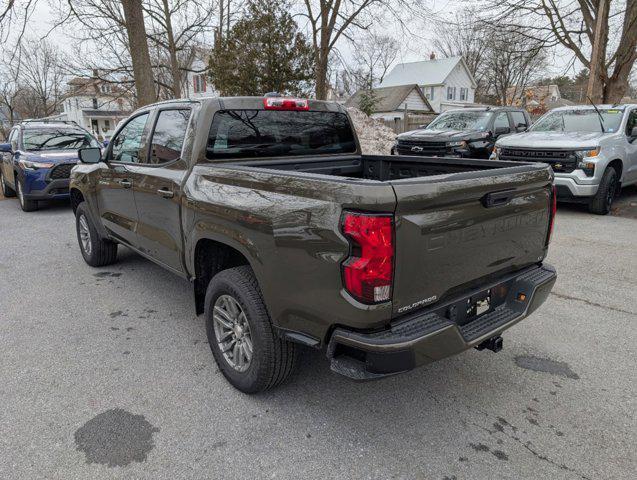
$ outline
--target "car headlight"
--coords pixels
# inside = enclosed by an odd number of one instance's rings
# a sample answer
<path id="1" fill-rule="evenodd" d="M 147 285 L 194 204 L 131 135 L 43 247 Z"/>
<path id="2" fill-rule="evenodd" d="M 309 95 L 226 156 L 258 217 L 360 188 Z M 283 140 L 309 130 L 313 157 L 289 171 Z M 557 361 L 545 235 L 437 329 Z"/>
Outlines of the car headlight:
<path id="1" fill-rule="evenodd" d="M 465 141 L 456 141 L 454 142 L 449 142 L 447 143 L 447 147 L 454 148 L 464 148 L 467 146 L 467 142 Z"/>
<path id="2" fill-rule="evenodd" d="M 31 161 L 23 159 L 21 159 L 18 163 L 24 168 L 30 170 L 46 169 L 54 167 L 54 163 L 41 162 Z"/>
<path id="3" fill-rule="evenodd" d="M 577 160 L 577 168 L 583 170 L 587 176 L 594 176 L 596 162 L 592 160 L 599 155 L 600 151 L 600 147 L 595 147 L 597 148 L 591 149 L 581 150 L 575 151 L 575 156 Z"/>

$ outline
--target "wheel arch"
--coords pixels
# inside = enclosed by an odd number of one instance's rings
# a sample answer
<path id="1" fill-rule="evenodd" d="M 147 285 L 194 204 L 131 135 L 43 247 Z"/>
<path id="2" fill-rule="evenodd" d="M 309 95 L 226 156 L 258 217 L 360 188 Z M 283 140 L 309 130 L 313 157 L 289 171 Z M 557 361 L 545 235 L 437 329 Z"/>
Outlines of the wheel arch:
<path id="1" fill-rule="evenodd" d="M 211 279 L 219 272 L 227 269 L 243 265 L 252 266 L 246 255 L 236 248 L 224 242 L 207 238 L 202 238 L 197 241 L 194 250 L 193 257 L 194 287 L 195 307 L 197 315 L 204 313 L 204 307 L 206 291 Z"/>
<path id="2" fill-rule="evenodd" d="M 75 188 L 71 188 L 70 193 L 70 200 L 73 212 L 75 214 L 78 206 L 83 202 L 85 201 L 84 195 L 83 194 L 79 189 Z"/>
<path id="3" fill-rule="evenodd" d="M 623 162 L 621 159 L 617 158 L 609 162 L 607 168 L 609 167 L 614 169 L 617 173 L 619 183 L 620 182 L 621 182 L 624 166 L 623 167 Z"/>

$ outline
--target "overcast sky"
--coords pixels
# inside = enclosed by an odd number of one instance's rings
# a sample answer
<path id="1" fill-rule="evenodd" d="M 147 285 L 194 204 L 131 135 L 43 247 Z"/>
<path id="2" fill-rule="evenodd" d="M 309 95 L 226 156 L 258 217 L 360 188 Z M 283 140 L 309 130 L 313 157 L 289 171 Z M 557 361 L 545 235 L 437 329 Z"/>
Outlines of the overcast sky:
<path id="1" fill-rule="evenodd" d="M 407 24 L 408 29 L 413 32 L 412 36 L 405 34 L 403 29 L 397 26 L 387 29 L 385 25 L 395 23 L 390 21 L 378 21 L 384 25 L 376 28 L 380 31 L 392 34 L 402 43 L 402 49 L 395 63 L 428 59 L 432 50 L 431 43 L 432 28 L 427 28 L 426 21 L 423 27 L 423 21 L 419 19 L 417 23 Z M 58 17 L 46 1 L 39 1 L 31 19 L 27 32 L 28 36 L 40 37 L 50 30 L 52 19 Z M 563 74 L 574 75 L 581 69 L 581 64 L 577 62 L 571 67 L 573 56 L 567 49 L 557 48 L 550 55 L 550 59 L 547 63 L 547 75 L 559 75 Z M 429 2 L 432 14 L 441 19 L 452 18 L 457 10 L 468 4 L 460 0 L 433 0 Z M 74 41 L 64 34 L 64 28 L 58 28 L 50 33 L 48 39 L 62 49 L 71 52 Z M 342 57 L 347 61 L 352 56 L 352 50 L 348 41 L 344 39 L 338 45 Z"/>

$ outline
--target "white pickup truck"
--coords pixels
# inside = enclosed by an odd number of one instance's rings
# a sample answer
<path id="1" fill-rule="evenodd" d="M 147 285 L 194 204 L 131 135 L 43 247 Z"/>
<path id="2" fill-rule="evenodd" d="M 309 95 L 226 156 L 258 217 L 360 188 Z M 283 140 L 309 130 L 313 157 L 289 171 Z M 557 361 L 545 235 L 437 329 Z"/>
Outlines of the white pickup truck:
<path id="1" fill-rule="evenodd" d="M 558 201 L 587 203 L 592 213 L 603 215 L 609 213 L 613 200 L 622 187 L 637 183 L 637 105 L 601 105 L 595 106 L 562 106 L 543 115 L 527 132 L 503 137 L 497 141 L 491 159 L 513 161 L 534 161 L 548 163 L 553 167 Z"/>

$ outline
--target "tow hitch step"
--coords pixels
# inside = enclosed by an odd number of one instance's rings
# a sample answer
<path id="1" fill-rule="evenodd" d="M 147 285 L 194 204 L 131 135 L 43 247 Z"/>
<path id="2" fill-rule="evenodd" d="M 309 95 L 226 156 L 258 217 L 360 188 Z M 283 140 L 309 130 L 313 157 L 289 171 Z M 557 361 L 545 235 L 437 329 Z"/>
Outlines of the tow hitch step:
<path id="1" fill-rule="evenodd" d="M 487 349 L 492 351 L 496 353 L 502 350 L 503 346 L 503 338 L 499 335 L 488 339 L 479 344 L 475 348 L 480 351 Z"/>

